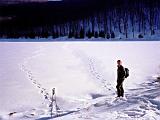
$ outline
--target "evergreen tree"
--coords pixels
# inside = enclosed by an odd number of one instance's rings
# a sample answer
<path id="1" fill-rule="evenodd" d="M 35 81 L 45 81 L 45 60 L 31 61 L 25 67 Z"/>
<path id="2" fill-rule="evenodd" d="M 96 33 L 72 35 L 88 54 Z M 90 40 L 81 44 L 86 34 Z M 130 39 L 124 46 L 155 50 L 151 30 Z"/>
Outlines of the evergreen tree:
<path id="1" fill-rule="evenodd" d="M 81 28 L 80 33 L 80 38 L 83 39 L 84 37 L 84 30 L 85 29 Z"/>
<path id="2" fill-rule="evenodd" d="M 139 33 L 138 38 L 143 38 L 143 36 L 144 35 L 140 34 Z"/>
<path id="3" fill-rule="evenodd" d="M 111 38 L 115 38 L 115 34 L 112 30 L 111 37 Z"/>
<path id="4" fill-rule="evenodd" d="M 105 38 L 105 34 L 104 31 L 100 31 L 99 33 L 99 37 L 104 38 Z"/>
<path id="5" fill-rule="evenodd" d="M 110 39 L 110 34 L 108 32 L 106 38 L 109 39 Z"/>
<path id="6" fill-rule="evenodd" d="M 96 30 L 94 37 L 97 38 L 99 37 L 98 32 Z"/>
<path id="7" fill-rule="evenodd" d="M 71 31 L 69 31 L 68 39 L 69 38 L 73 38 L 74 37 L 74 33 Z"/>
<path id="8" fill-rule="evenodd" d="M 77 39 L 79 38 L 79 36 L 78 32 L 76 32 L 74 37 Z"/>
<path id="9" fill-rule="evenodd" d="M 86 35 L 89 39 L 90 38 L 92 37 L 92 33 L 91 33 L 90 29 L 89 29 Z"/>

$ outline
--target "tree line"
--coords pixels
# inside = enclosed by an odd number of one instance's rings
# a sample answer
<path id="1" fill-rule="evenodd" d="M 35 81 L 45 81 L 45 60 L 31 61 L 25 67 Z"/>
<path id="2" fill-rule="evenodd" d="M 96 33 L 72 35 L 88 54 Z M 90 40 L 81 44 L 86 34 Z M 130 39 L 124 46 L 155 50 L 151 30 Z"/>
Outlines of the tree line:
<path id="1" fill-rule="evenodd" d="M 99 37 L 108 39 L 113 38 L 120 38 L 118 39 L 127 38 L 142 38 L 146 35 L 150 35 L 151 36 L 157 34 L 160 29 L 160 7 L 157 1 L 152 1 L 148 0 L 148 4 L 144 4 L 144 0 L 139 0 L 141 1 L 136 0 L 133 2 L 123 2 L 126 0 L 122 0 L 123 4 L 119 5 L 118 3 L 114 7 L 112 6 L 110 7 L 108 6 L 104 9 L 100 11 L 95 12 L 95 13 L 77 20 L 72 20 L 59 24 L 53 24 L 41 26 L 33 28 L 29 28 L 26 30 L 15 30 L 15 29 L 7 31 L 4 30 L 0 32 L 0 37 L 13 38 L 25 37 L 26 38 L 47 38 L 51 36 L 52 38 L 56 38 L 66 36 L 68 36 L 68 38 L 73 38 L 82 39 L 86 37 L 88 38 L 92 38 L 93 37 L 97 38 Z"/>

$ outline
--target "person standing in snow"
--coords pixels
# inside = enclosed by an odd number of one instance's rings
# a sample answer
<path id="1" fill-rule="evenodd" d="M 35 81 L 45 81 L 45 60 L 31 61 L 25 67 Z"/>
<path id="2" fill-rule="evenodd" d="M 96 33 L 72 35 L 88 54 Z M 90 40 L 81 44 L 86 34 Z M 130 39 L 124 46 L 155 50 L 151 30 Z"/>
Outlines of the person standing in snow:
<path id="1" fill-rule="evenodd" d="M 125 69 L 122 65 L 122 61 L 120 60 L 118 60 L 117 63 L 117 68 L 118 66 L 117 73 L 117 87 L 116 85 L 117 91 L 117 97 L 123 97 L 124 95 L 123 82 L 125 78 Z"/>

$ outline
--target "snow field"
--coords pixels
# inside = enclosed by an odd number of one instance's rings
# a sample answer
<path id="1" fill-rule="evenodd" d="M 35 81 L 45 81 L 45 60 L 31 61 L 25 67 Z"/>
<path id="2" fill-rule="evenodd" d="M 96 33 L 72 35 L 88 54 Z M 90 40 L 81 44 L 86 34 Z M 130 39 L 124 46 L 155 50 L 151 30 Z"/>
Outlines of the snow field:
<path id="1" fill-rule="evenodd" d="M 2 58 L 0 63 L 1 69 L 0 68 L 1 83 L 0 87 L 2 88 L 0 95 L 5 96 L 0 99 L 1 108 L 0 111 L 0 118 L 3 120 L 8 119 L 34 119 L 41 120 L 50 119 L 50 113 L 51 95 L 52 88 L 56 88 L 56 97 L 58 108 L 58 114 L 54 108 L 53 115 L 53 119 L 63 119 L 68 120 L 75 119 L 80 120 L 91 119 L 95 120 L 114 119 L 130 120 L 134 119 L 147 120 L 158 119 L 160 115 L 160 103 L 159 84 L 153 77 L 159 73 L 160 43 L 158 42 L 82 42 L 59 42 L 61 43 L 56 42 L 52 43 L 0 43 L 1 50 L 6 52 L 0 52 Z M 124 81 L 125 95 L 126 99 L 115 100 L 116 92 L 115 85 L 116 87 L 116 63 L 117 59 L 121 59 L 125 67 L 128 67 L 130 71 L 130 76 Z M 14 115 L 9 116 L 10 112 Z"/>

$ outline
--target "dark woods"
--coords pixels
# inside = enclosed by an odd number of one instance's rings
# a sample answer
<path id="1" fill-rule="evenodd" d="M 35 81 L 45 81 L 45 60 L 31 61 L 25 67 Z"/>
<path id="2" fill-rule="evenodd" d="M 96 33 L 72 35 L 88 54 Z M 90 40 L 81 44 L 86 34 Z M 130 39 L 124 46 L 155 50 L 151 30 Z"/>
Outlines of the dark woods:
<path id="1" fill-rule="evenodd" d="M 36 3 L 31 3 L 8 5 L 0 5 L 0 38 L 17 38 L 21 37 L 28 38 L 46 38 L 50 37 L 55 38 L 64 36 L 68 36 L 68 38 L 83 38 L 87 37 L 90 38 L 94 37 L 97 38 L 99 37 L 108 39 L 117 37 L 121 40 L 121 37 L 126 38 L 142 38 L 146 35 L 151 35 L 157 34 L 160 29 L 160 4 L 159 0 L 98 0 L 76 0 L 65 0 L 62 2 L 58 2 Z"/>

